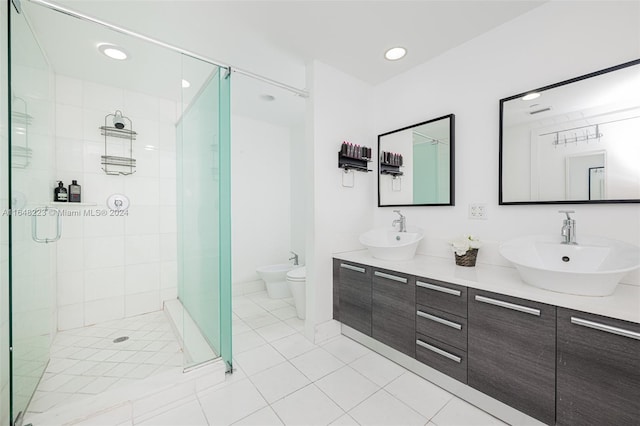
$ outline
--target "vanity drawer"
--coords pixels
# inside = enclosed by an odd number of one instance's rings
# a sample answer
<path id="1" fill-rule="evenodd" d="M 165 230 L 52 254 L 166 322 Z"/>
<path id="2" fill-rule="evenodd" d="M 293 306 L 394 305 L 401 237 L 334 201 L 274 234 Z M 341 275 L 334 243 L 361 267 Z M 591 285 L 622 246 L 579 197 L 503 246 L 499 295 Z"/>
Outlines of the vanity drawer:
<path id="1" fill-rule="evenodd" d="M 421 305 L 433 308 L 465 318 L 467 317 L 467 289 L 466 287 L 426 278 L 416 277 L 416 302 Z"/>
<path id="2" fill-rule="evenodd" d="M 461 317 L 428 307 L 417 305 L 416 328 L 417 333 L 432 337 L 444 343 L 466 351 L 467 349 L 467 320 Z"/>
<path id="3" fill-rule="evenodd" d="M 443 343 L 435 339 L 416 333 L 416 359 L 421 362 L 463 383 L 467 383 L 467 353 L 460 349 Z"/>

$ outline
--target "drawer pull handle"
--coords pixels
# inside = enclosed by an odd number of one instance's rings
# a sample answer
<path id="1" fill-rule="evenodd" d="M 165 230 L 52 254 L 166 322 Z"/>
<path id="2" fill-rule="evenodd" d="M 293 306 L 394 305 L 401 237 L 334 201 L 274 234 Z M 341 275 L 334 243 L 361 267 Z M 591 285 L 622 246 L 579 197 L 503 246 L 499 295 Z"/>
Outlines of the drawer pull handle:
<path id="1" fill-rule="evenodd" d="M 421 341 L 422 340 L 416 340 L 416 344 L 422 347 L 440 355 L 445 357 L 458 363 L 462 362 L 461 361 L 461 358 L 450 353 L 433 346 Z"/>
<path id="2" fill-rule="evenodd" d="M 444 293 L 453 295 L 457 296 L 461 296 L 461 291 L 435 285 L 429 283 L 425 283 L 417 280 L 416 284 L 417 286 L 437 291 Z"/>
<path id="3" fill-rule="evenodd" d="M 400 277 L 394 275 L 383 273 L 384 272 L 375 271 L 374 274 L 376 276 L 404 283 L 406 284 L 408 280 L 406 278 Z"/>
<path id="4" fill-rule="evenodd" d="M 442 318 L 432 315 L 429 314 L 418 310 L 417 313 L 418 316 L 425 318 L 430 320 L 444 325 L 461 331 L 462 325 Z"/>
<path id="5" fill-rule="evenodd" d="M 640 340 L 640 333 L 635 332 L 628 330 L 591 321 L 575 317 L 571 317 L 571 323 L 577 325 L 614 334 L 633 339 Z"/>
<path id="6" fill-rule="evenodd" d="M 525 313 L 537 316 L 540 316 L 540 310 L 528 307 L 507 302 L 486 297 L 477 295 L 475 297 L 476 301 L 493 305 Z"/>
<path id="7" fill-rule="evenodd" d="M 352 270 L 357 272 L 364 273 L 366 272 L 366 269 L 361 267 L 358 267 L 351 265 L 343 263 L 341 263 L 340 266 L 342 268 Z"/>

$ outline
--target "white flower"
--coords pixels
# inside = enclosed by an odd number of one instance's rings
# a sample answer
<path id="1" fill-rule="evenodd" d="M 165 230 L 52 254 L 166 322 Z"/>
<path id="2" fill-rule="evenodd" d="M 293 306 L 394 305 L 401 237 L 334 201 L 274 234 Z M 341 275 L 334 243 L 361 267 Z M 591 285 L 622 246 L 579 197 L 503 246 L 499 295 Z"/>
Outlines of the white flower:
<path id="1" fill-rule="evenodd" d="M 455 254 L 461 256 L 465 254 L 470 249 L 477 249 L 481 247 L 480 241 L 475 237 L 471 235 L 464 235 L 457 239 L 450 242 L 450 243 Z"/>

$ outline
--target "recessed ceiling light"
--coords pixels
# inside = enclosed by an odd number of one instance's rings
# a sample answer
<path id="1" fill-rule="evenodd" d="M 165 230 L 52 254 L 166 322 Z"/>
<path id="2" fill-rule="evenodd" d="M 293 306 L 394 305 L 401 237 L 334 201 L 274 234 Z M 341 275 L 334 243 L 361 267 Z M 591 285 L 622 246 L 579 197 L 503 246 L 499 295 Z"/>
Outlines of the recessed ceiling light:
<path id="1" fill-rule="evenodd" d="M 265 101 L 270 102 L 275 100 L 276 99 L 275 96 L 268 94 L 262 94 L 261 96 L 260 94 L 260 98 Z"/>
<path id="2" fill-rule="evenodd" d="M 188 81 L 184 79 L 183 78 L 181 82 L 182 88 L 189 88 L 191 85 L 192 84 Z"/>
<path id="3" fill-rule="evenodd" d="M 99 51 L 110 58 L 117 60 L 124 60 L 128 58 L 128 55 L 122 48 L 112 44 L 106 43 L 102 43 L 97 46 Z"/>
<path id="4" fill-rule="evenodd" d="M 406 55 L 407 52 L 405 48 L 401 47 L 394 47 L 387 50 L 384 55 L 387 60 L 393 61 L 398 60 L 402 58 Z"/>
<path id="5" fill-rule="evenodd" d="M 540 95 L 541 94 L 537 92 L 533 92 L 527 94 L 521 98 L 524 101 L 532 100 L 538 98 Z"/>

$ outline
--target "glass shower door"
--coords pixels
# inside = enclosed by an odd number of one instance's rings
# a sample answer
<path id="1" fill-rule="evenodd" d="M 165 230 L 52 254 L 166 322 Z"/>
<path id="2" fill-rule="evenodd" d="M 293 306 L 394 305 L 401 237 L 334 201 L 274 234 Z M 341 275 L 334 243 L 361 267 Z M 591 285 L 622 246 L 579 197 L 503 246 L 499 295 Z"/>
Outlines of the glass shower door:
<path id="1" fill-rule="evenodd" d="M 184 308 L 183 339 L 185 358 L 184 366 L 188 368 L 221 356 L 231 369 L 231 288 L 229 163 L 230 140 L 229 135 L 230 118 L 229 91 L 230 78 L 225 70 L 190 57 L 183 56 L 183 80 L 189 81 L 192 87 L 201 87 L 195 94 L 187 88 L 183 89 L 183 114 L 177 125 L 177 198 L 178 240 L 178 296 Z"/>
<path id="2" fill-rule="evenodd" d="M 49 360 L 49 348 L 54 331 L 53 292 L 55 281 L 54 249 L 56 237 L 61 231 L 56 211 L 49 208 L 54 180 L 53 171 L 55 154 L 53 134 L 52 71 L 32 31 L 24 17 L 11 8 L 9 73 L 10 92 L 9 173 L 10 236 L 9 257 L 10 279 L 10 343 L 12 347 L 11 362 L 11 420 L 17 422 L 23 416 Z"/>

